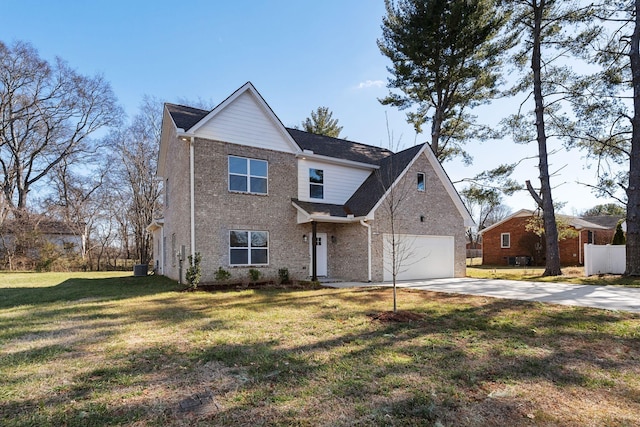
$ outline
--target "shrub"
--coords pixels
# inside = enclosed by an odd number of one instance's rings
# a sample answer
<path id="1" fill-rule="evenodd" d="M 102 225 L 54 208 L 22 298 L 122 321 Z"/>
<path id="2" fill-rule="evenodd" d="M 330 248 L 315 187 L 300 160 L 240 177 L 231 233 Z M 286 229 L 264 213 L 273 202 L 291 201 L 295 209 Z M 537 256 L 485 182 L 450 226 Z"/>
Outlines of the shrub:
<path id="1" fill-rule="evenodd" d="M 215 279 L 215 280 L 220 282 L 225 281 L 231 278 L 231 273 L 221 267 L 220 266 L 214 275 Z"/>
<path id="2" fill-rule="evenodd" d="M 250 269 L 248 273 L 252 283 L 254 283 L 258 281 L 261 278 L 262 274 L 259 270 L 255 269 Z"/>
<path id="3" fill-rule="evenodd" d="M 279 278 L 281 284 L 288 284 L 290 283 L 290 279 L 289 272 L 287 268 L 282 268 L 278 270 L 278 274 Z"/>
<path id="4" fill-rule="evenodd" d="M 612 242 L 613 245 L 622 245 L 626 244 L 626 238 L 623 231 L 622 226 L 622 221 L 619 221 L 616 227 L 616 229 Z"/>
<path id="5" fill-rule="evenodd" d="M 186 279 L 189 287 L 194 289 L 197 288 L 201 278 L 201 270 L 200 263 L 202 258 L 200 253 L 196 251 L 195 255 L 189 255 L 188 258 L 189 262 L 189 266 L 186 272 Z"/>

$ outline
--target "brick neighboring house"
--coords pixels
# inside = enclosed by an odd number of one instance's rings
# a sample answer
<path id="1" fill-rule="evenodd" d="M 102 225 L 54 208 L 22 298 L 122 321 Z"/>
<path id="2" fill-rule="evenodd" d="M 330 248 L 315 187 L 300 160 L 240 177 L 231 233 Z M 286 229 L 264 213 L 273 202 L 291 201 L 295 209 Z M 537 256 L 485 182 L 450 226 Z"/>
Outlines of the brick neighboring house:
<path id="1" fill-rule="evenodd" d="M 188 254 L 199 252 L 202 256 L 202 282 L 213 281 L 215 272 L 220 267 L 230 272 L 233 278 L 247 278 L 249 268 L 259 269 L 266 278 L 278 278 L 278 269 L 287 268 L 292 278 L 326 277 L 361 281 L 391 279 L 385 268 L 390 259 L 384 241 L 390 230 L 384 202 L 389 196 L 389 188 L 408 188 L 407 200 L 396 221 L 403 239 L 414 251 L 399 279 L 465 276 L 465 230 L 473 221 L 448 177 L 427 145 L 418 145 L 395 154 L 386 149 L 286 128 L 249 81 L 211 111 L 165 103 L 157 175 L 164 180 L 164 216 L 148 226 L 153 233 L 156 271 L 174 279 L 184 279 Z"/>
<path id="2" fill-rule="evenodd" d="M 527 222 L 534 216 L 534 212 L 529 210 L 520 210 L 501 221 L 481 231 L 483 246 L 483 265 L 545 265 L 545 244 L 543 238 L 526 229 Z M 584 261 L 583 253 L 584 244 L 589 243 L 601 245 L 610 244 L 614 235 L 616 226 L 621 217 L 613 216 L 602 216 L 582 218 L 562 215 L 556 215 L 577 232 L 577 236 L 564 239 L 559 242 L 560 259 L 562 266 L 581 265 Z"/>

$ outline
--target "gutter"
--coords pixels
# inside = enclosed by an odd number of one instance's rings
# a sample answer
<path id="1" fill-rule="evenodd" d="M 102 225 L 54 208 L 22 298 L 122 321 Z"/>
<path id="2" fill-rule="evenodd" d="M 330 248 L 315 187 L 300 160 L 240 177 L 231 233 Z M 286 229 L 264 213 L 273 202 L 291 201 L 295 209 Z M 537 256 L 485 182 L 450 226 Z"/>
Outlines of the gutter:
<path id="1" fill-rule="evenodd" d="M 368 239 L 367 248 L 368 254 L 367 252 L 368 258 L 368 282 L 372 282 L 372 235 L 371 226 L 365 222 L 366 221 L 362 219 L 359 221 L 361 225 L 367 228 L 367 235 Z"/>
<path id="2" fill-rule="evenodd" d="M 195 257 L 195 182 L 194 159 L 195 155 L 194 148 L 194 143 L 195 137 L 191 135 L 189 143 L 189 155 L 190 189 L 190 243 L 191 255 Z"/>
<path id="3" fill-rule="evenodd" d="M 193 257 L 196 251 L 195 244 L 195 169 L 194 162 L 195 155 L 194 146 L 195 134 L 189 132 L 185 132 L 182 128 L 178 128 L 176 134 L 179 139 L 185 142 L 189 143 L 189 172 L 190 186 L 189 190 L 190 202 L 190 252 Z"/>

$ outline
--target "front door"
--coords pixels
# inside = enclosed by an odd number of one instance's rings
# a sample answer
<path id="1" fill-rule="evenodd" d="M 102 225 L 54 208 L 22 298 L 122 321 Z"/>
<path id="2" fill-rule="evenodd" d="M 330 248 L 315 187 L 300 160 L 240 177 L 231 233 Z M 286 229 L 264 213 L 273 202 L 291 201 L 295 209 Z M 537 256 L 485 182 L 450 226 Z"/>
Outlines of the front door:
<path id="1" fill-rule="evenodd" d="M 317 266 L 316 264 L 317 272 L 317 276 L 327 276 L 327 233 L 316 233 L 316 248 Z M 310 232 L 309 236 L 310 248 L 309 246 L 311 263 L 310 266 L 310 277 L 312 274 L 313 263 L 312 254 L 312 235 Z"/>

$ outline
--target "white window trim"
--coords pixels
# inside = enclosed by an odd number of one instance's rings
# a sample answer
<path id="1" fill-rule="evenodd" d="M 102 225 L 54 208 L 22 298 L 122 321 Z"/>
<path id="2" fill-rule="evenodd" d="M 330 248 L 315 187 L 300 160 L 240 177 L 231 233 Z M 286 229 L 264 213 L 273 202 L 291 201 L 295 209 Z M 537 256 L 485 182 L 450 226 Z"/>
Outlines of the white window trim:
<path id="1" fill-rule="evenodd" d="M 269 162 L 263 159 L 251 158 L 233 155 L 229 155 L 227 163 L 228 167 L 227 173 L 228 189 L 229 192 L 243 194 L 264 195 L 268 195 L 269 188 Z M 245 160 L 247 163 L 247 174 L 232 173 L 230 170 L 230 164 L 229 160 L 231 157 Z M 247 191 L 240 191 L 231 189 L 231 182 L 230 175 L 246 177 L 247 181 Z M 256 175 L 251 175 L 250 160 L 260 161 L 266 163 L 266 176 Z M 251 191 L 251 177 L 265 179 L 266 181 L 266 192 L 257 192 Z"/>
<path id="2" fill-rule="evenodd" d="M 421 172 L 418 172 L 416 177 L 417 181 L 416 180 L 417 189 L 418 191 L 423 192 L 426 190 L 426 177 L 425 173 Z M 419 177 L 422 176 L 422 181 L 423 187 L 422 190 L 419 186 L 419 181 L 420 183 Z"/>
<path id="3" fill-rule="evenodd" d="M 500 237 L 501 247 L 502 248 L 510 248 L 510 233 L 501 233 Z M 504 236 L 507 236 L 508 238 L 508 245 L 504 245 Z"/>
<path id="4" fill-rule="evenodd" d="M 231 267 L 240 267 L 263 266 L 268 266 L 270 262 L 270 236 L 268 231 L 262 230 L 250 230 L 232 229 L 234 230 L 229 230 L 227 242 L 228 246 L 228 265 Z M 230 240 L 231 232 L 248 232 L 248 246 L 245 248 L 248 252 L 248 264 L 231 264 L 231 252 L 232 248 Z M 251 233 L 255 232 L 266 233 L 267 237 L 267 247 L 258 247 L 255 249 L 266 249 L 267 253 L 267 262 L 263 264 L 252 263 L 251 260 Z M 235 247 L 233 249 L 245 249 L 243 248 Z"/>

